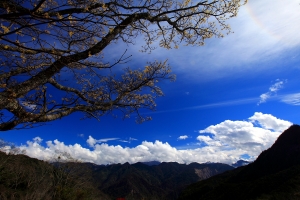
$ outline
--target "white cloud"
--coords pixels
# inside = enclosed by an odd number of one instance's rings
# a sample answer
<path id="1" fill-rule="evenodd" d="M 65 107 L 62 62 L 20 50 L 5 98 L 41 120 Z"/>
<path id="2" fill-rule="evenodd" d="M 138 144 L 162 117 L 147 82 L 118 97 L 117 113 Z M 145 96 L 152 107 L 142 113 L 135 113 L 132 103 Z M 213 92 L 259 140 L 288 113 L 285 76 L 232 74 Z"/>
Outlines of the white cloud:
<path id="1" fill-rule="evenodd" d="M 216 141 L 211 138 L 212 137 L 201 135 L 200 134 L 197 138 L 197 140 L 201 141 L 199 142 L 203 142 L 207 145 L 212 146 L 222 146 L 222 145 L 220 141 Z"/>
<path id="2" fill-rule="evenodd" d="M 98 138 L 97 143 L 103 143 L 114 140 L 118 140 L 120 138 L 102 138 L 104 139 L 99 139 Z"/>
<path id="3" fill-rule="evenodd" d="M 262 128 L 270 130 L 274 130 L 276 132 L 283 132 L 288 127 L 292 125 L 292 123 L 291 122 L 279 119 L 269 114 L 264 114 L 260 112 L 255 112 L 255 114 L 251 117 L 248 119 L 253 123 L 258 123 Z"/>
<path id="4" fill-rule="evenodd" d="M 267 99 L 271 98 L 272 96 L 276 95 L 277 91 L 282 88 L 284 83 L 287 81 L 285 80 L 281 80 L 277 79 L 275 83 L 269 87 L 269 88 L 268 92 L 264 93 L 260 95 L 260 101 L 256 104 L 259 105 L 262 103 L 265 103 Z"/>
<path id="5" fill-rule="evenodd" d="M 210 126 L 205 129 L 200 131 L 200 134 L 207 133 L 213 134 L 213 139 L 205 141 L 213 149 L 215 145 L 211 142 L 218 142 L 223 145 L 219 147 L 222 149 L 226 149 L 239 150 L 253 157 L 257 156 L 260 152 L 270 147 L 281 133 L 290 126 L 293 124 L 291 122 L 279 119 L 269 114 L 264 114 L 257 111 L 253 116 L 249 118 L 249 121 L 236 121 L 226 120 L 219 124 Z M 203 136 L 199 135 L 198 139 L 203 141 Z M 255 126 L 257 124 L 260 126 Z"/>
<path id="6" fill-rule="evenodd" d="M 245 151 L 245 154 L 247 151 L 251 151 L 250 153 L 251 155 L 256 154 L 262 151 L 264 146 L 266 145 L 267 140 L 265 140 L 267 136 L 272 134 L 271 131 L 252 126 L 254 125 L 250 122 L 244 121 L 235 121 L 227 120 L 219 124 L 210 126 L 205 129 L 200 131 L 200 133 L 210 133 L 214 135 L 214 141 L 217 141 L 222 144 L 221 148 L 225 148 L 238 149 Z M 277 133 L 274 137 L 278 137 Z"/>
<path id="7" fill-rule="evenodd" d="M 193 149 L 178 149 L 171 146 L 168 142 L 164 143 L 160 141 L 151 142 L 143 141 L 140 145 L 131 148 L 118 145 L 109 145 L 106 143 L 100 143 L 90 135 L 87 142 L 93 149 L 84 148 L 79 144 L 67 145 L 60 141 L 56 140 L 46 142 L 46 148 L 41 143 L 42 139 L 37 137 L 32 141 L 28 141 L 26 145 L 20 146 L 21 150 L 26 150 L 27 155 L 35 158 L 47 160 L 52 159 L 56 156 L 56 152 L 64 152 L 68 153 L 74 158 L 86 162 L 90 162 L 98 164 L 121 163 L 127 162 L 131 163 L 156 160 L 163 162 L 173 162 L 186 163 L 197 162 L 201 163 L 209 161 L 213 162 L 232 163 L 240 159 L 243 155 L 248 154 L 253 160 L 264 150 L 271 146 L 283 130 L 287 129 L 292 123 L 284 120 L 279 119 L 271 115 L 257 112 L 246 121 L 236 121 L 226 120 L 218 124 L 209 126 L 205 129 L 201 130 L 197 140 L 206 144 L 206 146 Z M 208 137 L 207 133 L 212 135 Z"/>
<path id="8" fill-rule="evenodd" d="M 258 97 L 239 99 L 233 100 L 214 103 L 206 104 L 197 106 L 178 108 L 179 109 L 166 110 L 162 110 L 150 113 L 153 115 L 163 113 L 173 112 L 177 112 L 187 110 L 205 109 L 209 108 L 224 107 L 238 105 L 249 104 L 257 102 L 258 105 L 264 101 L 264 103 L 267 99 L 272 98 L 288 104 L 295 105 L 300 105 L 300 93 L 296 93 L 281 95 L 275 95 L 277 91 L 283 87 L 283 85 L 286 81 L 285 79 L 284 81 L 276 80 L 278 81 L 269 88 L 269 92 L 263 94 Z M 275 92 L 275 88 L 275 87 L 277 84 L 277 88 Z M 274 91 L 270 93 L 270 90 Z M 145 113 L 143 114 L 147 114 L 149 113 Z"/>
<path id="9" fill-rule="evenodd" d="M 37 105 L 29 103 L 29 102 L 24 101 L 20 101 L 21 105 L 22 105 L 26 108 L 30 110 L 34 110 L 37 109 Z"/>
<path id="10" fill-rule="evenodd" d="M 260 97 L 260 102 L 259 100 L 258 105 L 262 103 L 266 102 L 267 99 L 270 98 L 270 94 L 268 93 L 263 93 L 265 94 L 261 94 Z"/>
<path id="11" fill-rule="evenodd" d="M 168 59 L 169 63 L 174 66 L 174 70 L 180 70 L 180 73 L 188 74 L 189 79 L 193 78 L 198 81 L 204 81 L 229 76 L 234 76 L 238 73 L 243 73 L 251 71 L 270 70 L 274 65 L 268 65 L 258 64 L 267 61 L 271 61 L 285 55 L 286 52 L 300 46 L 300 35 L 297 30 L 300 30 L 300 23 L 299 0 L 278 1 L 268 0 L 252 0 L 240 9 L 238 16 L 227 21 L 232 28 L 233 33 L 227 35 L 223 38 L 211 38 L 207 40 L 205 46 L 199 47 L 187 47 L 183 44 L 177 49 L 167 50 L 159 47 L 150 54 L 138 54 L 138 51 L 144 42 L 142 38 L 137 38 L 136 45 L 130 47 L 128 54 L 137 55 L 132 58 L 139 57 L 141 61 L 149 60 L 153 59 L 164 60 Z M 121 44 L 117 44 L 121 54 L 126 47 L 124 44 L 124 49 L 119 47 Z M 111 52 L 116 54 L 116 48 L 112 46 Z M 288 55 L 292 58 L 296 55 Z"/>
<path id="12" fill-rule="evenodd" d="M 277 82 L 276 83 L 272 85 L 269 89 L 270 92 L 276 92 L 283 87 L 283 85 L 285 81 L 282 81 L 278 79 L 276 80 Z"/>
<path id="13" fill-rule="evenodd" d="M 39 137 L 35 137 L 34 139 L 33 137 L 33 141 L 37 143 L 40 143 L 44 140 Z"/>
<path id="14" fill-rule="evenodd" d="M 257 0 L 249 2 L 247 8 L 248 12 L 258 26 L 267 34 L 275 40 L 279 40 L 284 46 L 288 46 L 290 47 L 299 45 L 300 41 L 300 37 L 296 30 L 300 29 L 299 19 L 300 15 L 298 11 L 299 11 L 299 1 L 295 0 L 283 1 L 274 1 L 270 0 L 262 1 Z"/>
<path id="15" fill-rule="evenodd" d="M 120 138 L 109 138 L 97 139 L 99 140 L 92 138 L 94 137 L 90 136 L 89 137 L 86 142 L 88 143 L 90 147 L 96 146 L 94 145 L 98 143 L 103 143 L 114 140 L 118 140 Z"/>
<path id="16" fill-rule="evenodd" d="M 164 113 L 171 112 L 175 112 L 187 110 L 204 109 L 210 108 L 223 107 L 229 106 L 240 105 L 252 103 L 258 102 L 257 101 L 260 99 L 256 97 L 254 98 L 248 98 L 233 100 L 220 102 L 207 104 L 197 106 L 187 107 L 177 109 L 167 110 L 163 110 L 150 113 L 153 114 Z M 148 113 L 143 113 L 146 114 Z"/>
<path id="17" fill-rule="evenodd" d="M 88 143 L 90 147 L 93 147 L 97 142 L 98 141 L 91 136 L 90 135 L 86 142 Z"/>
<path id="18" fill-rule="evenodd" d="M 186 135 L 182 135 L 184 136 L 180 136 L 179 135 L 178 140 L 184 140 L 188 138 L 190 138 Z"/>
<path id="19" fill-rule="evenodd" d="M 135 141 L 138 139 L 130 137 L 128 139 L 124 140 L 118 140 L 118 141 L 127 143 L 131 143 L 131 141 Z"/>
<path id="20" fill-rule="evenodd" d="M 300 104 L 300 93 L 293 93 L 295 94 L 291 94 L 285 95 L 281 97 L 281 101 L 288 104 L 293 105 L 299 106 Z"/>

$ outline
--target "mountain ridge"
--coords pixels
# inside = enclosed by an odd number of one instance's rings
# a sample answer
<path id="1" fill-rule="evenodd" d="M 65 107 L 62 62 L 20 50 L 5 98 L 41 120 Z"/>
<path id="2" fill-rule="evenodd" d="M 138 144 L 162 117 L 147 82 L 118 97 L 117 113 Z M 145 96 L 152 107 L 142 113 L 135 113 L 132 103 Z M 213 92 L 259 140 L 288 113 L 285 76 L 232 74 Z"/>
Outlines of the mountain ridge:
<path id="1" fill-rule="evenodd" d="M 190 199 L 204 199 L 208 200 L 229 199 L 258 199 L 300 199 L 300 195 L 298 191 L 300 191 L 300 125 L 293 125 L 282 133 L 271 147 L 260 154 L 255 161 L 249 164 L 215 176 L 203 181 L 195 183 L 187 187 L 180 195 L 179 200 Z"/>
<path id="2" fill-rule="evenodd" d="M 122 164 L 102 165 L 96 165 L 92 163 L 62 162 L 56 162 L 50 163 L 23 155 L 13 155 L 0 152 L 0 199 L 10 199 L 14 196 L 18 199 L 71 199 L 98 199 L 105 200 L 123 198 L 129 199 L 162 200 L 160 199 L 172 200 L 177 199 L 180 193 L 184 188 L 192 183 L 205 179 L 225 171 L 235 169 L 231 166 L 226 164 L 219 163 L 199 164 L 200 163 L 181 164 L 174 162 L 164 162 L 157 165 L 149 165 L 140 162 L 133 164 L 126 163 Z M 17 177 L 16 181 L 13 177 Z"/>
<path id="3" fill-rule="evenodd" d="M 127 199 L 176 199 L 181 191 L 190 184 L 210 177 L 228 170 L 234 169 L 233 167 L 226 164 L 217 163 L 213 164 L 206 164 L 192 163 L 188 165 L 174 162 L 162 162 L 162 164 L 150 166 L 142 163 L 128 164 L 129 163 L 122 164 L 113 164 L 99 169 L 94 172 L 93 176 L 98 185 L 97 186 L 100 190 L 114 198 L 123 197 Z"/>

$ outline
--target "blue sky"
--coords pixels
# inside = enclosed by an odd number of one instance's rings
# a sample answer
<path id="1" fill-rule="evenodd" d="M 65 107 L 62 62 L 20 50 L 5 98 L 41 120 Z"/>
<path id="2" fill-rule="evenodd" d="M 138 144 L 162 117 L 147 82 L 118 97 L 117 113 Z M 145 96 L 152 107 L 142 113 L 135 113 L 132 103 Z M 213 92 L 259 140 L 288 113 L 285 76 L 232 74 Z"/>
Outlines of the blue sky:
<path id="1" fill-rule="evenodd" d="M 4 132 L 0 133 L 0 137 L 15 144 L 26 151 L 29 156 L 36 157 L 40 159 L 48 159 L 54 156 L 57 150 L 68 152 L 76 159 L 101 164 L 146 161 L 156 160 L 169 162 L 174 161 L 182 163 L 199 162 L 217 162 L 232 163 L 242 158 L 255 159 L 261 151 L 271 146 L 281 132 L 293 124 L 300 124 L 300 34 L 300 8 L 299 1 L 295 0 L 284 1 L 280 0 L 252 0 L 246 5 L 242 7 L 237 17 L 229 20 L 233 33 L 222 38 L 212 38 L 206 41 L 206 45 L 199 47 L 193 47 L 181 46 L 177 49 L 166 50 L 158 48 L 150 54 L 138 52 L 143 44 L 142 38 L 137 38 L 135 45 L 127 46 L 121 43 L 110 46 L 104 53 L 107 59 L 116 59 L 127 49 L 129 54 L 133 54 L 129 66 L 139 68 L 145 66 L 147 61 L 159 60 L 163 61 L 167 59 L 177 77 L 175 82 L 161 82 L 160 85 L 165 95 L 157 100 L 156 112 L 143 110 L 143 114 L 152 116 L 153 120 L 142 124 L 136 124 L 134 115 L 129 119 L 115 118 L 109 115 L 102 117 L 99 122 L 93 119 L 79 120 L 82 115 L 78 113 L 33 129 Z"/>

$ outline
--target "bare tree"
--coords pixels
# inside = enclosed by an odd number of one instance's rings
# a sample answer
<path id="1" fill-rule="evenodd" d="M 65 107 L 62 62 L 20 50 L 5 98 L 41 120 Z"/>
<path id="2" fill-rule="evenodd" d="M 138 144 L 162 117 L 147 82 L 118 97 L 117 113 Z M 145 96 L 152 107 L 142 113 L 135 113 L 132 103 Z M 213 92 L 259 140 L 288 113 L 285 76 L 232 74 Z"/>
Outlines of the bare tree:
<path id="1" fill-rule="evenodd" d="M 47 161 L 54 166 L 51 173 L 52 175 L 52 187 L 56 189 L 52 192 L 53 199 L 63 199 L 62 197 L 69 199 L 74 199 L 74 193 L 70 193 L 70 189 L 77 192 L 75 196 L 87 195 L 86 196 L 92 195 L 90 196 L 94 196 L 101 191 L 95 191 L 95 187 L 92 186 L 93 182 L 92 177 L 92 170 L 87 163 L 81 163 L 81 161 L 72 157 L 69 153 L 65 152 L 56 151 L 54 156 L 51 160 Z M 77 199 L 82 199 L 81 197 Z"/>
<path id="2" fill-rule="evenodd" d="M 95 187 L 92 178 L 92 169 L 87 164 L 81 163 L 74 159 L 68 154 L 64 152 L 58 154 L 61 158 L 54 160 L 54 163 L 42 161 L 19 154 L 18 155 L 8 154 L 0 151 L 0 199 L 3 200 L 9 199 L 32 200 L 38 200 L 43 199 L 48 200 L 53 199 L 57 200 L 64 199 L 81 199 L 110 199 L 109 197 Z"/>
<path id="3" fill-rule="evenodd" d="M 58 119 L 78 111 L 85 113 L 85 117 L 99 117 L 114 110 L 120 110 L 126 117 L 133 113 L 137 113 L 137 120 L 141 122 L 149 118 L 139 115 L 140 108 L 155 109 L 155 98 L 163 94 L 156 82 L 161 79 L 174 79 L 166 62 L 155 61 L 147 64 L 145 68 L 139 70 L 126 68 L 121 76 L 117 76 L 112 72 L 112 68 L 128 61 L 129 56 L 124 53 L 115 61 L 105 62 L 103 51 L 114 42 L 134 43 L 137 37 L 144 36 L 143 51 L 149 52 L 155 48 L 154 42 L 159 41 L 159 46 L 167 49 L 176 48 L 182 42 L 188 45 L 203 45 L 205 39 L 215 36 L 220 37 L 230 32 L 230 27 L 225 23 L 228 18 L 236 16 L 242 0 L 198 0 L 194 2 L 190 0 L 110 0 L 106 1 L 100 0 L 1 0 L 0 6 L 0 130 L 4 131 L 19 128 L 28 127 Z"/>

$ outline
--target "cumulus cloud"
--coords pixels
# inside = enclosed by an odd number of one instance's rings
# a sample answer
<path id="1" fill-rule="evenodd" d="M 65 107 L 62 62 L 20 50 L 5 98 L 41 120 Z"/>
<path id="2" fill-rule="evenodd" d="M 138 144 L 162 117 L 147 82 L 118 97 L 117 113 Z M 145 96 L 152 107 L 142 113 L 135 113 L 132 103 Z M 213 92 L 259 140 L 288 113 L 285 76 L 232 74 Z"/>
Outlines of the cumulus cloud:
<path id="1" fill-rule="evenodd" d="M 184 140 L 190 137 L 186 136 L 188 135 L 182 135 L 184 136 L 180 136 L 176 139 L 180 140 Z"/>
<path id="2" fill-rule="evenodd" d="M 205 129 L 200 131 L 200 134 L 209 133 L 213 135 L 212 139 L 205 136 L 198 136 L 197 140 L 203 141 L 204 137 L 206 137 L 206 144 L 208 144 L 208 148 L 214 148 L 216 142 L 220 143 L 219 144 L 220 150 L 224 149 L 238 150 L 253 157 L 257 156 L 260 152 L 270 147 L 281 133 L 290 126 L 293 124 L 291 122 L 279 119 L 269 114 L 264 114 L 257 111 L 253 116 L 249 117 L 248 121 L 236 121 L 226 120 L 219 124 L 210 126 Z"/>
<path id="3" fill-rule="evenodd" d="M 85 148 L 79 144 L 67 145 L 62 142 L 57 140 L 51 141 L 46 141 L 46 147 L 42 143 L 42 139 L 38 137 L 34 138 L 32 141 L 28 141 L 26 145 L 20 146 L 20 150 L 26 150 L 26 155 L 45 160 L 50 160 L 54 158 L 58 152 L 65 152 L 69 154 L 74 158 L 86 162 L 90 162 L 98 164 L 123 163 L 127 162 L 131 163 L 149 161 L 155 160 L 163 162 L 173 162 L 186 163 L 197 162 L 201 163 L 209 161 L 213 162 L 232 163 L 237 161 L 244 155 L 249 155 L 251 159 L 255 159 L 262 151 L 270 147 L 281 133 L 283 131 L 289 127 L 292 123 L 275 117 L 269 114 L 265 114 L 257 112 L 246 121 L 236 121 L 226 120 L 218 124 L 210 126 L 200 131 L 196 141 L 206 144 L 193 149 L 178 149 L 172 146 L 167 142 L 158 141 L 153 142 L 145 141 L 135 147 L 123 147 L 119 145 L 110 145 L 103 142 L 117 138 L 109 138 L 97 140 L 90 136 L 87 141 L 88 145 L 93 148 Z"/>
<path id="4" fill-rule="evenodd" d="M 275 131 L 276 132 L 283 132 L 288 127 L 292 125 L 291 122 L 279 119 L 269 114 L 264 114 L 260 112 L 256 112 L 253 116 L 248 119 L 253 123 L 258 123 L 262 128 Z"/>
<path id="5" fill-rule="evenodd" d="M 283 84 L 287 81 L 285 80 L 281 80 L 277 79 L 275 83 L 269 87 L 269 88 L 268 92 L 264 93 L 260 95 L 260 99 L 257 105 L 260 105 L 261 103 L 265 103 L 267 100 L 268 99 L 273 96 L 276 95 L 277 91 L 283 87 Z"/>
<path id="6" fill-rule="evenodd" d="M 204 143 L 209 146 L 222 146 L 221 142 L 219 141 L 217 141 L 213 139 L 209 136 L 200 135 L 197 137 L 197 141 L 198 139 L 199 141 Z"/>
<path id="7" fill-rule="evenodd" d="M 34 139 L 33 137 L 33 141 L 37 143 L 41 143 L 43 140 L 43 139 L 39 137 L 35 137 Z"/>

